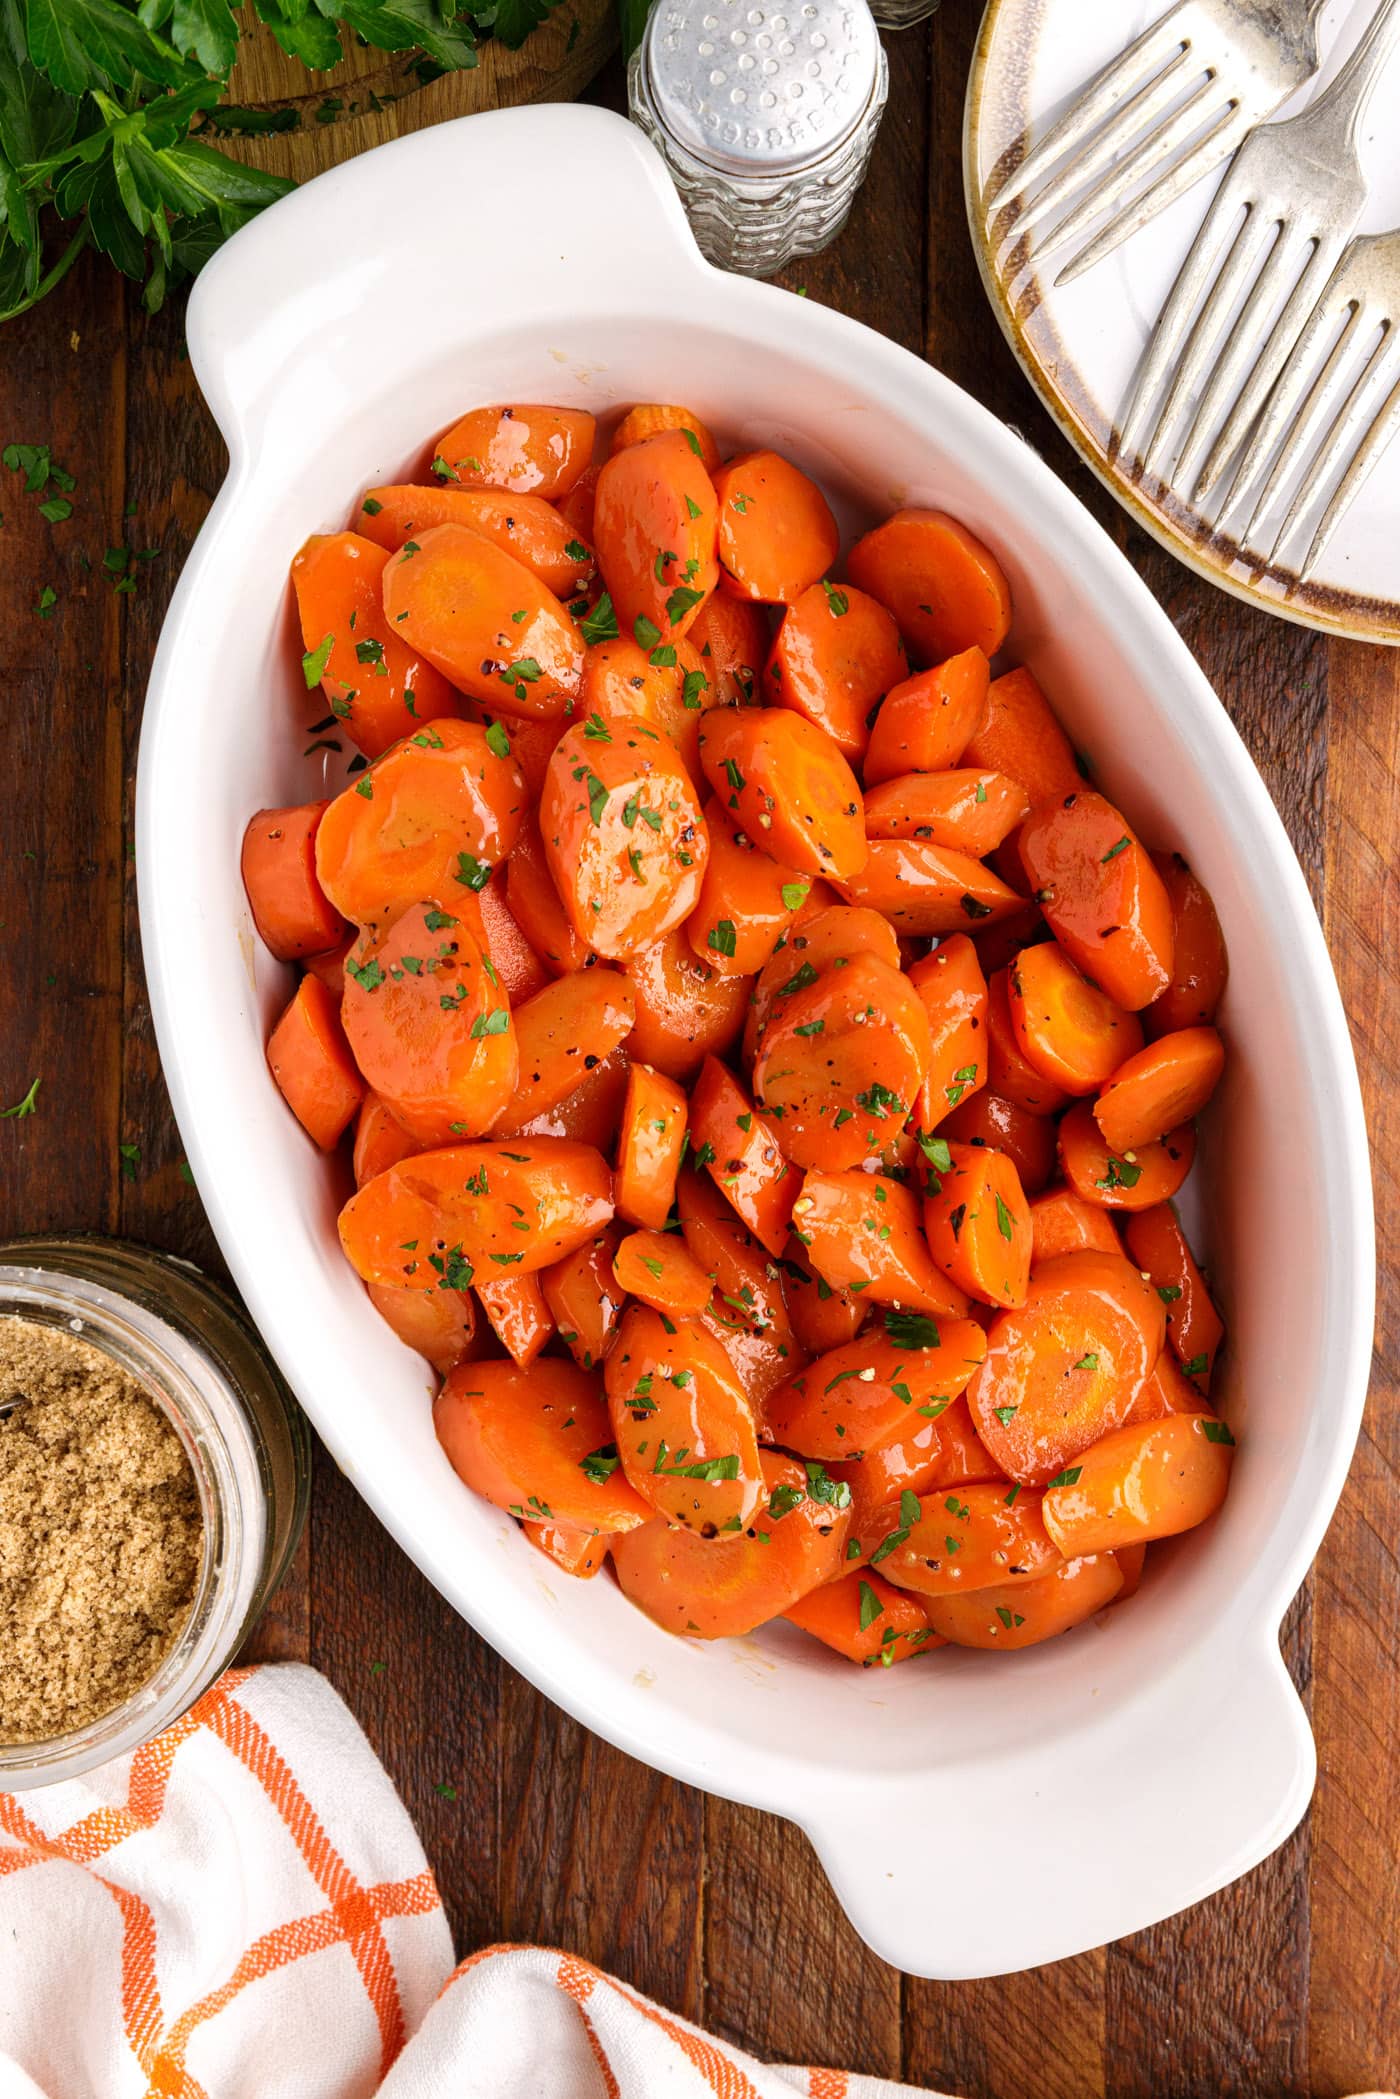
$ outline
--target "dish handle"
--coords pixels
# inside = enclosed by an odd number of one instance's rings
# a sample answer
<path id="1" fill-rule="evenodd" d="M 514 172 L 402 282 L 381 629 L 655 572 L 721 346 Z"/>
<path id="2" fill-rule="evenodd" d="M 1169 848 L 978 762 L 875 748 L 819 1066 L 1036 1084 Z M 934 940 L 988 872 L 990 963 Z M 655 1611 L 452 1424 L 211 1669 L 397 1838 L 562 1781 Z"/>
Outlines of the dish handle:
<path id="1" fill-rule="evenodd" d="M 1316 1755 L 1308 1720 L 1276 1647 L 1251 1655 L 1215 1649 L 1197 1683 L 1162 1685 L 1090 1730 L 1055 1744 L 1027 1743 L 987 1762 L 981 1781 L 939 1812 L 925 1780 L 916 1791 L 872 1777 L 867 1796 L 804 1824 L 843 1909 L 879 1957 L 907 1972 L 944 1981 L 978 1980 L 1068 1958 L 1180 1912 L 1253 1868 L 1287 1839 L 1307 1808 L 1316 1777 Z M 1015 1727 L 1015 1688 L 1008 1682 L 1008 1725 Z"/>
<path id="2" fill-rule="evenodd" d="M 479 333 L 483 306 L 520 328 L 617 308 L 619 286 L 653 311 L 663 310 L 668 288 L 707 272 L 662 159 L 633 124 L 612 112 L 579 104 L 538 104 L 472 115 L 423 129 L 364 153 L 292 191 L 237 233 L 199 274 L 188 304 L 187 337 L 194 374 L 235 456 L 283 429 L 299 443 L 353 433 L 354 410 L 371 378 L 380 383 L 402 363 L 402 343 L 418 312 L 431 305 L 435 336 L 450 342 L 457 315 L 463 340 Z"/>

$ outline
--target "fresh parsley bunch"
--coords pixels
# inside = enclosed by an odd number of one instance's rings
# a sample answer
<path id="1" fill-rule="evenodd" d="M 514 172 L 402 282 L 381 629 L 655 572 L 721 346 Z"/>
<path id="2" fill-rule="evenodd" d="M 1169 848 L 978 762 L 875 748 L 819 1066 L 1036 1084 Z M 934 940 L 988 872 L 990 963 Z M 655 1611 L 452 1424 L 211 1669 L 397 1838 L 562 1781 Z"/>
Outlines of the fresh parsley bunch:
<path id="1" fill-rule="evenodd" d="M 192 132 L 222 100 L 236 53 L 240 28 L 229 0 L 0 0 L 0 321 L 25 311 L 53 289 L 87 245 L 145 284 L 145 304 L 157 309 L 171 283 L 196 271 L 221 241 L 291 186 L 287 180 L 240 164 Z M 313 70 L 326 69 L 341 59 L 346 33 L 387 52 L 417 51 L 434 72 L 475 65 L 478 34 L 494 34 L 515 49 L 558 0 L 490 0 L 463 10 L 455 0 L 255 0 L 257 12 L 285 50 Z M 258 128 L 232 111 L 224 128 Z"/>

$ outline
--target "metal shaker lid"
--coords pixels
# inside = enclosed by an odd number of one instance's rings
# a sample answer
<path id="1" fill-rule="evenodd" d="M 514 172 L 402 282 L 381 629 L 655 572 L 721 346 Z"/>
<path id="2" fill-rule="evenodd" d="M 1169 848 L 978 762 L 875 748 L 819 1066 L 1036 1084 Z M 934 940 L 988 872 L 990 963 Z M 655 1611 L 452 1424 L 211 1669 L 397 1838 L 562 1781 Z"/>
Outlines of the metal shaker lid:
<path id="1" fill-rule="evenodd" d="M 645 33 L 643 56 L 651 98 L 661 120 L 678 144 L 698 159 L 730 175 L 769 178 L 793 174 L 837 149 L 859 125 L 877 83 L 880 48 L 878 32 L 865 0 L 656 0 Z"/>

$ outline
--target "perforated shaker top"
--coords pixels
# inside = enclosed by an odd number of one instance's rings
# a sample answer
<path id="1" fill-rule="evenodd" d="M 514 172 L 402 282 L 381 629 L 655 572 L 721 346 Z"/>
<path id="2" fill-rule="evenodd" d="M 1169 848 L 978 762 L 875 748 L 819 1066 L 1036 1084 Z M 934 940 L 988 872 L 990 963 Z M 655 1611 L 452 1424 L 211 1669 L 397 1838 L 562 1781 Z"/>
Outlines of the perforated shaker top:
<path id="1" fill-rule="evenodd" d="M 699 159 L 731 174 L 770 177 L 793 173 L 842 145 L 865 115 L 877 78 L 880 42 L 874 19 L 862 0 L 656 0 L 647 28 L 643 53 L 651 96 L 660 118 L 677 142 Z"/>

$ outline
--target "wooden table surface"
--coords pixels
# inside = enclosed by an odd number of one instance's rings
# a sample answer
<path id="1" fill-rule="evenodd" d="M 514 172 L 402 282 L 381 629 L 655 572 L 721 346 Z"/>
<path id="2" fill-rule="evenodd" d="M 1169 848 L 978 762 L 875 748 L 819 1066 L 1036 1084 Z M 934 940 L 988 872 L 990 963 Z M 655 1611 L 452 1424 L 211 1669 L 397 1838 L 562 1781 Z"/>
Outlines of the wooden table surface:
<path id="1" fill-rule="evenodd" d="M 1197 580 L 1133 529 L 1066 450 L 1014 365 L 980 291 L 965 225 L 959 155 L 963 91 L 978 9 L 950 0 L 932 24 L 890 39 L 891 94 L 870 177 L 840 242 L 786 278 L 921 353 L 1026 434 L 1086 500 L 1151 584 L 1237 723 L 1279 805 L 1321 911 L 1352 1024 L 1374 1146 L 1382 1282 L 1375 1384 L 1349 1487 L 1314 1572 L 1286 1622 L 1285 1649 L 1317 1730 L 1322 1775 L 1310 1816 L 1281 1852 L 1229 1891 L 1138 1937 L 1046 1970 L 981 1984 L 942 1986 L 900 1976 L 861 1946 L 792 1827 L 673 1784 L 592 1738 L 527 1686 L 452 1614 L 320 1452 L 311 1519 L 297 1567 L 257 1638 L 257 1653 L 310 1659 L 342 1692 L 388 1766 L 435 1866 L 461 1951 L 497 1939 L 552 1942 L 591 1957 L 684 2014 L 772 2059 L 838 2063 L 988 2099 L 1334 2094 L 1400 2085 L 1400 1406 L 1400 654 L 1327 640 L 1248 610 Z M 151 320 L 111 269 L 89 261 L 41 309 L 0 335 L 0 441 L 43 442 L 76 478 L 73 519 L 50 529 L 13 475 L 2 476 L 0 752 L 8 785 L 0 812 L 0 1105 L 42 1080 L 35 1116 L 0 1122 L 0 1233 L 69 1226 L 130 1235 L 220 1266 L 167 1104 L 143 985 L 132 848 L 133 779 L 144 683 L 168 594 L 224 471 L 221 449 L 185 362 L 179 304 Z M 117 591 L 103 554 L 126 546 L 134 552 L 135 589 Z M 595 91 L 616 104 L 615 74 Z"/>

